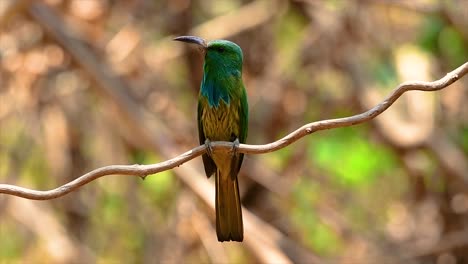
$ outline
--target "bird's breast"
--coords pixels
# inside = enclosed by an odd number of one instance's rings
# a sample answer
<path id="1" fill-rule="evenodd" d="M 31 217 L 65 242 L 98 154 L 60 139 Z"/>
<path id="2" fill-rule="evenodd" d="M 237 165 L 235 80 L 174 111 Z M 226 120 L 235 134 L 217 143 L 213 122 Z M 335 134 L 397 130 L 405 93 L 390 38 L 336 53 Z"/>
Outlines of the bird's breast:
<path id="1" fill-rule="evenodd" d="M 240 100 L 232 100 L 228 105 L 223 101 L 220 102 L 219 106 L 215 107 L 211 107 L 207 104 L 203 104 L 202 113 L 202 124 L 204 133 L 206 138 L 212 141 L 231 141 L 235 138 L 239 137 L 240 123 L 239 115 L 240 105 Z"/>

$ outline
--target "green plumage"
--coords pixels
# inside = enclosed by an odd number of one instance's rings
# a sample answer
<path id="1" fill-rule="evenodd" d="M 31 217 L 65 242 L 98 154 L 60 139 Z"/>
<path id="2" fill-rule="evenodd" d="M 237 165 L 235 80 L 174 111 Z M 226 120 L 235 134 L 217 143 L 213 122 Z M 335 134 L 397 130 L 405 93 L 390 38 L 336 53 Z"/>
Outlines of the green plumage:
<path id="1" fill-rule="evenodd" d="M 242 79 L 242 68 L 243 56 L 241 48 L 233 42 L 222 40 L 215 40 L 208 43 L 197 37 L 186 36 L 175 38 L 181 41 L 202 45 L 205 52 L 204 73 L 199 95 L 198 108 L 198 127 L 200 144 L 205 144 L 206 140 L 213 141 L 227 141 L 245 143 L 248 129 L 248 107 L 246 91 Z M 243 160 L 243 154 L 237 153 L 213 153 L 210 157 L 207 153 L 202 156 L 207 178 L 214 174 L 216 182 L 216 217 L 217 235 L 219 241 L 243 241 L 243 225 L 238 183 L 237 176 Z"/>

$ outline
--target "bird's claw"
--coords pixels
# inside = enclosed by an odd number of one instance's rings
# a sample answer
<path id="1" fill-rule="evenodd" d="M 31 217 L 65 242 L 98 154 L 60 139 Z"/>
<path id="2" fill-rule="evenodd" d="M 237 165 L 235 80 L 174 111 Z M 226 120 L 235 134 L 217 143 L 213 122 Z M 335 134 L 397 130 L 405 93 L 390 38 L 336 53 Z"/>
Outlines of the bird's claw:
<path id="1" fill-rule="evenodd" d="M 212 157 L 213 149 L 211 145 L 211 141 L 208 139 L 206 139 L 204 144 L 205 144 L 206 149 L 208 156 Z"/>
<path id="2" fill-rule="evenodd" d="M 238 154 L 238 149 L 240 145 L 239 139 L 237 137 L 233 142 L 232 150 L 231 151 L 231 155 L 233 156 L 237 156 Z"/>

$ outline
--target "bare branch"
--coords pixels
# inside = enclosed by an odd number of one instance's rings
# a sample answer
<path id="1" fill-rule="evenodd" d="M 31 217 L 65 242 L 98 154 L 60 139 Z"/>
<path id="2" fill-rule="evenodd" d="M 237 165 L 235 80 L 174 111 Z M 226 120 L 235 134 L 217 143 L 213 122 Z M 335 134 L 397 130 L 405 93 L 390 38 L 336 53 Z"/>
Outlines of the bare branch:
<path id="1" fill-rule="evenodd" d="M 7 184 L 0 184 L 0 193 L 8 194 L 28 199 L 39 200 L 48 200 L 60 197 L 71 192 L 84 185 L 103 176 L 120 174 L 118 175 L 126 175 L 139 176 L 144 178 L 148 175 L 164 171 L 177 167 L 186 162 L 206 152 L 205 146 L 199 146 L 172 159 L 152 165 L 112 165 L 99 168 L 89 172 L 68 183 L 54 189 L 53 190 L 43 191 L 34 190 Z"/>
<path id="2" fill-rule="evenodd" d="M 380 103 L 371 109 L 363 113 L 348 117 L 318 121 L 307 124 L 303 126 L 284 137 L 272 143 L 261 145 L 240 144 L 238 151 L 247 154 L 261 154 L 275 151 L 285 147 L 305 136 L 321 130 L 350 126 L 366 122 L 376 117 L 387 109 L 404 93 L 411 90 L 428 91 L 434 91 L 443 89 L 461 78 L 468 72 L 468 61 L 442 78 L 432 82 L 415 81 L 402 83 L 395 89 Z M 143 178 L 150 174 L 154 174 L 174 168 L 205 153 L 206 149 L 204 145 L 201 145 L 176 157 L 160 163 L 149 165 L 113 165 L 99 168 L 87 173 L 71 182 L 52 190 L 44 191 L 35 190 L 7 184 L 0 184 L 0 193 L 12 195 L 28 199 L 39 200 L 47 200 L 57 198 L 69 193 L 90 182 L 104 176 L 117 174 L 139 176 Z M 231 151 L 233 144 L 230 142 L 212 142 L 213 151 Z"/>
<path id="3" fill-rule="evenodd" d="M 402 83 L 396 88 L 379 104 L 367 111 L 353 116 L 341 118 L 324 120 L 310 123 L 305 125 L 291 133 L 281 139 L 269 144 L 261 145 L 249 145 L 241 144 L 239 148 L 240 152 L 248 154 L 258 154 L 272 152 L 285 147 L 307 135 L 322 130 L 350 126 L 366 122 L 374 118 L 379 115 L 387 109 L 404 93 L 411 90 L 428 91 L 435 91 L 443 89 L 461 78 L 468 72 L 468 61 L 453 71 L 449 73 L 444 77 L 438 80 L 432 82 L 414 81 Z"/>

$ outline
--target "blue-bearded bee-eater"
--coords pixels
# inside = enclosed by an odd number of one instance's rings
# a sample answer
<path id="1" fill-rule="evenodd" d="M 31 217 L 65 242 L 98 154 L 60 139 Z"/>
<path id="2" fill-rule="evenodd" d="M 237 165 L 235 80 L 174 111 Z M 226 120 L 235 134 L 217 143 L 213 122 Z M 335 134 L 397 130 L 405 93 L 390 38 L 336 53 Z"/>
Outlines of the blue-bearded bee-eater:
<path id="1" fill-rule="evenodd" d="M 199 45 L 204 52 L 203 78 L 201 84 L 198 101 L 198 128 L 200 144 L 206 144 L 208 151 L 202 157 L 207 178 L 215 174 L 216 192 L 216 228 L 218 241 L 243 241 L 243 223 L 237 175 L 240 169 L 243 159 L 243 154 L 235 152 L 235 146 L 233 153 L 211 153 L 209 145 L 210 141 L 231 141 L 236 146 L 241 143 L 245 143 L 248 130 L 248 106 L 246 90 L 242 80 L 242 74 L 243 54 L 241 48 L 235 43 L 225 40 L 215 40 L 207 42 L 201 38 L 193 36 L 183 36 L 173 39 L 176 40 Z"/>

